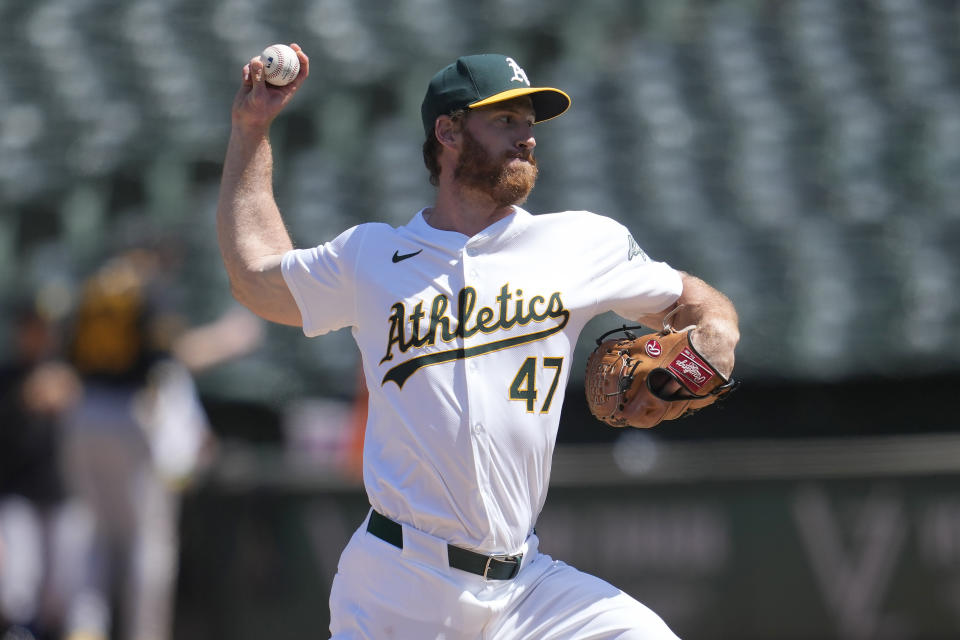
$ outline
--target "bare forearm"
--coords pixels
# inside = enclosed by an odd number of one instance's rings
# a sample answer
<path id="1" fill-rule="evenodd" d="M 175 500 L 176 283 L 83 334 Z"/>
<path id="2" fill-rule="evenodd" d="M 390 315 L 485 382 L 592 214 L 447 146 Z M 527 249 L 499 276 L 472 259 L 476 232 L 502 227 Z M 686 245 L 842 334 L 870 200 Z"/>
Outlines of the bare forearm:
<path id="1" fill-rule="evenodd" d="M 217 213 L 217 232 L 223 260 L 230 279 L 231 289 L 236 299 L 264 318 L 286 324 L 298 324 L 299 318 L 279 270 L 280 257 L 293 246 L 274 199 L 272 183 L 272 151 L 265 129 L 251 133 L 235 127 L 230 140 L 225 161 Z"/>
<path id="2" fill-rule="evenodd" d="M 691 334 L 691 341 L 696 349 L 723 375 L 729 378 L 734 368 L 735 348 L 739 340 L 738 315 L 732 302 L 723 294 L 696 277 L 684 273 L 684 291 L 679 302 L 683 305 L 677 312 L 674 326 L 681 327 L 696 324 L 696 328 Z"/>
<path id="3" fill-rule="evenodd" d="M 229 272 L 255 267 L 265 257 L 282 254 L 293 247 L 274 199 L 272 181 L 272 151 L 266 132 L 246 133 L 234 128 L 228 147 L 221 185 L 217 216 L 218 237 L 223 258 Z"/>
<path id="4" fill-rule="evenodd" d="M 282 255 L 293 247 L 274 198 L 272 180 L 272 151 L 268 135 L 271 123 L 294 96 L 309 74 L 309 60 L 300 47 L 294 43 L 290 46 L 298 55 L 301 70 L 293 82 L 281 87 L 268 87 L 264 78 L 263 61 L 256 57 L 241 69 L 242 80 L 231 109 L 231 134 L 225 159 L 217 210 L 217 231 L 221 252 L 230 280 L 231 290 L 238 301 L 263 318 L 284 324 L 301 325 L 299 310 L 283 278 L 281 264 Z"/>
<path id="5" fill-rule="evenodd" d="M 735 349 L 740 337 L 737 312 L 731 301 L 723 294 L 700 279 L 683 272 L 683 291 L 676 304 L 659 314 L 654 314 L 640 319 L 646 326 L 659 329 L 665 316 L 674 311 L 669 320 L 671 326 L 680 330 L 695 324 L 696 328 L 691 333 L 691 341 L 695 348 L 725 377 L 729 378 L 733 370 L 735 361 Z"/>
<path id="6" fill-rule="evenodd" d="M 296 79 L 286 86 L 268 88 L 264 80 L 263 63 L 259 58 L 252 59 L 242 70 L 242 81 L 231 110 L 232 128 L 224 165 L 217 215 L 218 237 L 225 264 L 232 278 L 252 269 L 263 269 L 263 260 L 272 261 L 293 247 L 282 220 L 274 198 L 272 182 L 272 151 L 269 139 L 269 130 L 272 122 L 292 98 L 309 74 L 309 59 L 295 42 L 292 46 L 300 61 L 300 70 Z"/>

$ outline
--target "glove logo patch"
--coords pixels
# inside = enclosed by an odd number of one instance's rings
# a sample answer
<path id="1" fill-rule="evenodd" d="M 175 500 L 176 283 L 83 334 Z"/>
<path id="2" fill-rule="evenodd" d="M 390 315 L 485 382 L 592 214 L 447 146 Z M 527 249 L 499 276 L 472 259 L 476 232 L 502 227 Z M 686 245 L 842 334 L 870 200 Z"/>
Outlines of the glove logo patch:
<path id="1" fill-rule="evenodd" d="M 647 341 L 644 347 L 645 352 L 651 357 L 659 357 L 662 353 L 662 348 L 659 342 L 655 339 L 651 339 Z"/>
<path id="2" fill-rule="evenodd" d="M 679 377 L 680 381 L 692 391 L 699 392 L 715 374 L 707 364 L 699 358 L 688 348 L 683 348 L 674 360 L 669 366 L 668 369 Z"/>

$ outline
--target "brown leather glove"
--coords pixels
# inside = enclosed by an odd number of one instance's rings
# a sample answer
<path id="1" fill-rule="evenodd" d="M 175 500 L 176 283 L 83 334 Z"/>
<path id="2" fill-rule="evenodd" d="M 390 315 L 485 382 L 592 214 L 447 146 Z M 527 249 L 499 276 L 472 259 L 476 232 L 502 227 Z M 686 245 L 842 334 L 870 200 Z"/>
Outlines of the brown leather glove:
<path id="1" fill-rule="evenodd" d="M 671 420 L 685 416 L 711 404 L 728 394 L 738 386 L 738 382 L 723 377 L 690 343 L 689 330 L 677 331 L 668 326 L 663 332 L 650 333 L 638 337 L 629 330 L 642 327 L 624 327 L 602 334 L 597 340 L 598 345 L 587 361 L 585 381 L 586 394 L 589 407 L 595 417 L 615 427 L 629 426 L 647 428 L 655 426 L 664 420 Z M 610 335 L 622 330 L 625 337 L 606 339 Z"/>

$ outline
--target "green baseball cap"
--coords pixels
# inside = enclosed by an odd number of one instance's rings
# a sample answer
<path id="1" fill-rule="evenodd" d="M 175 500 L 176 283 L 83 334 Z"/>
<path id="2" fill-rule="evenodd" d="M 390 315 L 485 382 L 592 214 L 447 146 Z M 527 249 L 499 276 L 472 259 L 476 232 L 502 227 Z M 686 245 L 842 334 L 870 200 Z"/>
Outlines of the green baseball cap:
<path id="1" fill-rule="evenodd" d="M 535 113 L 535 122 L 542 122 L 558 116 L 567 110 L 571 101 L 567 94 L 559 89 L 546 87 L 532 87 L 526 73 L 513 58 L 497 54 L 480 54 L 461 57 L 441 70 L 432 78 L 421 106 L 421 113 L 425 132 L 428 136 L 433 129 L 436 118 L 462 108 L 474 108 L 512 99 L 521 96 L 530 96 Z"/>

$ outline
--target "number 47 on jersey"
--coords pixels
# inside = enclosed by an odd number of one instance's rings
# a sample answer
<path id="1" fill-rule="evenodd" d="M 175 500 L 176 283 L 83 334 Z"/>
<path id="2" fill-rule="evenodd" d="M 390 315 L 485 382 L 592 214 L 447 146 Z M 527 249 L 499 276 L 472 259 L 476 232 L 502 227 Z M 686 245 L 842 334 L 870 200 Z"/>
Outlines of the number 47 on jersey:
<path id="1" fill-rule="evenodd" d="M 509 392 L 509 399 L 526 402 L 526 412 L 534 413 L 539 393 L 536 386 L 538 358 L 532 356 L 525 359 L 510 385 Z M 553 369 L 553 376 L 548 390 L 540 408 L 540 413 L 548 413 L 550 409 L 554 395 L 557 389 L 563 362 L 563 357 L 542 357 L 542 364 L 545 369 Z"/>

